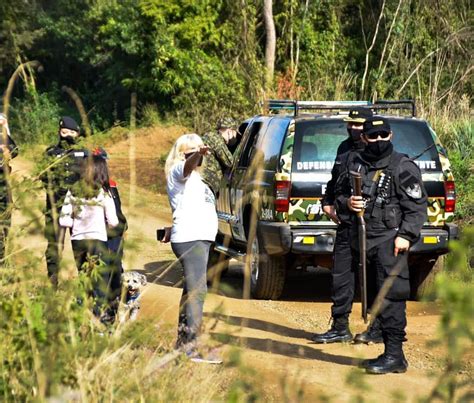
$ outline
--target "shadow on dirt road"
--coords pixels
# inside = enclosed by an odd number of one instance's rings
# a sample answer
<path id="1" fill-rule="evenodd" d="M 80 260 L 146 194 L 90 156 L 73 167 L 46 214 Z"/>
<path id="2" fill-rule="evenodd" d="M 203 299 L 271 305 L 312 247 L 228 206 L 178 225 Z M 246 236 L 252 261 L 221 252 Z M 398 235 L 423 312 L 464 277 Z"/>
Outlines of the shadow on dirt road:
<path id="1" fill-rule="evenodd" d="M 230 344 L 254 350 L 268 353 L 281 355 L 287 357 L 321 361 L 336 364 L 348 366 L 358 366 L 362 360 L 351 357 L 327 353 L 315 348 L 299 344 L 295 344 L 269 339 L 263 339 L 259 338 L 234 336 L 223 333 L 211 333 L 211 337 L 218 341 L 226 344 Z"/>
<path id="2" fill-rule="evenodd" d="M 210 313 L 204 315 L 207 317 L 224 322 L 230 325 L 241 327 L 251 328 L 256 330 L 260 330 L 276 334 L 280 336 L 303 339 L 309 339 L 314 334 L 301 329 L 295 329 L 290 327 L 275 323 L 253 318 L 223 315 L 218 313 Z"/>
<path id="3" fill-rule="evenodd" d="M 287 276 L 285 287 L 282 295 L 279 300 L 284 301 L 317 302 L 331 302 L 330 295 L 331 280 L 330 271 L 326 269 L 318 268 L 303 272 L 289 272 Z M 165 286 L 176 287 L 181 286 L 182 274 L 180 265 L 176 261 L 170 260 L 150 262 L 144 265 L 144 273 L 147 277 L 148 282 Z M 227 273 L 221 277 L 220 283 L 216 288 L 213 284 L 209 284 L 209 291 L 225 297 L 242 299 L 243 291 L 243 265 L 233 261 Z"/>

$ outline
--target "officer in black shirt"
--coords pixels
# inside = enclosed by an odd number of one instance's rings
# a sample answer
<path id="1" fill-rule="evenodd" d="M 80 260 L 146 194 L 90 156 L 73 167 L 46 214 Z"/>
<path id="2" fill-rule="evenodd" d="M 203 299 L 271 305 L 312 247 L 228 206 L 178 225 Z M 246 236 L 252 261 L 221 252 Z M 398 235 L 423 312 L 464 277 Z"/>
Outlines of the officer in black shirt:
<path id="1" fill-rule="evenodd" d="M 334 202 L 334 188 L 342 169 L 341 156 L 352 151 L 362 151 L 366 145 L 360 140 L 364 121 L 373 116 L 372 110 L 368 108 L 358 107 L 350 110 L 348 117 L 344 119 L 347 123 L 348 138 L 339 145 L 335 163 L 331 175 L 331 179 L 327 185 L 325 194 L 322 201 L 323 211 L 338 225 L 335 242 L 333 260 L 331 297 L 333 304 L 331 308 L 332 320 L 332 327 L 327 332 L 313 335 L 311 340 L 316 343 L 324 343 L 347 342 L 353 339 L 352 335 L 349 329 L 349 316 L 351 312 L 355 289 L 355 282 L 356 270 L 353 264 L 349 238 L 352 221 L 341 222 L 335 211 Z M 355 336 L 354 343 L 382 343 L 381 329 L 377 320 L 373 325 L 366 331 Z"/>
<path id="2" fill-rule="evenodd" d="M 384 353 L 375 359 L 365 360 L 362 364 L 368 373 L 381 374 L 406 371 L 408 364 L 403 354 L 402 345 L 405 339 L 406 315 L 406 300 L 410 294 L 409 273 L 407 258 L 409 247 L 418 240 L 422 226 L 427 218 L 427 197 L 419 169 L 415 163 L 405 155 L 394 151 L 391 140 L 393 135 L 388 122 L 381 117 L 371 117 L 364 124 L 362 138 L 367 144 L 362 152 L 349 153 L 335 188 L 335 204 L 337 213 L 342 221 L 352 221 L 351 233 L 352 259 L 358 262 L 359 257 L 356 213 L 364 209 L 364 218 L 366 223 L 367 259 L 368 276 L 375 277 L 380 307 L 379 316 L 385 348 Z M 362 177 L 362 196 L 353 196 L 350 171 L 359 172 Z"/>
<path id="3" fill-rule="evenodd" d="M 48 168 L 41 178 L 45 184 L 46 192 L 45 234 L 48 244 L 45 252 L 47 265 L 48 275 L 53 285 L 57 286 L 60 260 L 60 256 L 64 246 L 64 238 L 65 234 L 64 229 L 59 226 L 59 215 L 65 197 L 70 187 L 80 179 L 81 167 L 87 156 L 87 151 L 83 149 L 79 149 L 76 144 L 80 135 L 80 129 L 75 120 L 70 117 L 67 116 L 60 118 L 58 135 L 59 139 L 57 144 L 46 149 L 46 161 Z"/>

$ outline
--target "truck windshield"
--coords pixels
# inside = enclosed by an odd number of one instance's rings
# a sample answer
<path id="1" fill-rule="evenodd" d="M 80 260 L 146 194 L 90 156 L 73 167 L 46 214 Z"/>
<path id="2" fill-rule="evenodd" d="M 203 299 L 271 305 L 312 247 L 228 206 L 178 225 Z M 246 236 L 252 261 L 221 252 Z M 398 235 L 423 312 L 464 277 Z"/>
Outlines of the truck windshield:
<path id="1" fill-rule="evenodd" d="M 296 122 L 296 127 L 292 166 L 293 172 L 312 172 L 331 171 L 337 150 L 341 142 L 348 138 L 347 129 L 347 123 L 340 119 L 323 119 Z M 425 122 L 405 119 L 388 119 L 394 134 L 393 139 L 395 150 L 413 157 L 423 153 L 416 161 L 422 170 L 433 171 L 441 170 L 438 154 L 428 126 Z"/>

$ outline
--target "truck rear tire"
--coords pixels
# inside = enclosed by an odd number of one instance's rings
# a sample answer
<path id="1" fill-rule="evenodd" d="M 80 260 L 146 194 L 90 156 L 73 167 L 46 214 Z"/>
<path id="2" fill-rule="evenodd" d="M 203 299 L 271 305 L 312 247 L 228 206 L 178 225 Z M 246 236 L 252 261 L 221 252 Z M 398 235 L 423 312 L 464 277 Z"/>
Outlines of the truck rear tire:
<path id="1" fill-rule="evenodd" d="M 278 299 L 282 294 L 285 282 L 286 272 L 285 262 L 286 262 L 285 256 L 277 256 L 269 255 L 262 250 L 258 237 L 255 234 L 249 238 L 250 252 L 249 260 L 250 268 L 250 284 L 252 297 L 258 299 Z"/>
<path id="2" fill-rule="evenodd" d="M 410 276 L 411 300 L 434 299 L 434 283 L 437 273 L 443 270 L 444 264 L 444 256 L 431 256 L 429 255 L 425 256 L 421 255 L 414 258 L 410 265 Z"/>

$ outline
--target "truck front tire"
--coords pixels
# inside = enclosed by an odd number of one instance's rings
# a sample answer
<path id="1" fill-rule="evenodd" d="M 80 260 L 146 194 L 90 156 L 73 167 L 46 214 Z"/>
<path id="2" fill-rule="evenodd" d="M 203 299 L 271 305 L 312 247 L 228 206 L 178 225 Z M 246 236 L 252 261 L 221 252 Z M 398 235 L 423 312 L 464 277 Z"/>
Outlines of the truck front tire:
<path id="1" fill-rule="evenodd" d="M 281 295 L 284 287 L 286 274 L 285 256 L 279 256 L 269 255 L 263 251 L 259 238 L 256 234 L 256 231 L 250 231 L 254 233 L 249 238 L 249 252 L 248 260 L 250 267 L 250 277 L 251 294 L 253 298 L 260 299 L 278 299 Z"/>

